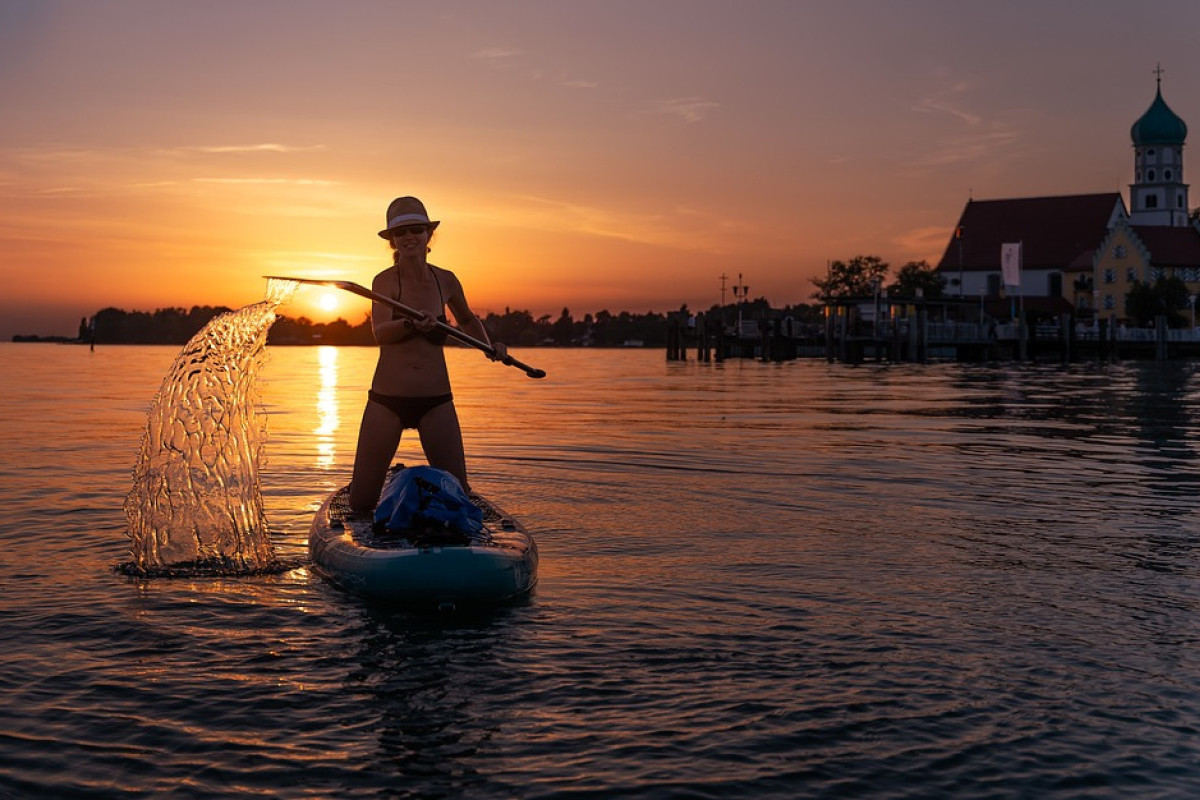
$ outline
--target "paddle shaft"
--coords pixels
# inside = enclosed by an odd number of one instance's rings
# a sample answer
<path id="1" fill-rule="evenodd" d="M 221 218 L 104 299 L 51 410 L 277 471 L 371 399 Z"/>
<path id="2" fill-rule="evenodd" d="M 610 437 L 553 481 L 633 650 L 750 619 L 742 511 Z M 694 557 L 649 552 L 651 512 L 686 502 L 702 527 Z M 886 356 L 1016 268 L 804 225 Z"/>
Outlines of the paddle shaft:
<path id="1" fill-rule="evenodd" d="M 397 300 L 375 292 L 354 282 L 338 280 L 309 279 L 278 276 L 263 276 L 269 279 L 292 281 L 305 284 L 332 286 L 389 306 L 413 318 L 423 317 L 423 313 Z M 435 324 L 448 335 L 457 340 L 482 351 L 490 357 L 506 365 L 515 367 L 523 371 L 531 378 L 542 378 L 546 375 L 545 371 L 530 366 L 509 355 L 498 357 L 494 347 L 440 320 L 434 319 Z"/>

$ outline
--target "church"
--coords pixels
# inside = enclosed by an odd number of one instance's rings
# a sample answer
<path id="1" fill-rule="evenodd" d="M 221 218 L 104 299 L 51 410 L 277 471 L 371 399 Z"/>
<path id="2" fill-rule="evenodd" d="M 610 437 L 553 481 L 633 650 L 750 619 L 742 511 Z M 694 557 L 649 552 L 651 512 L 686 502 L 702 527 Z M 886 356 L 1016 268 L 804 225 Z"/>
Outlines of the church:
<path id="1" fill-rule="evenodd" d="M 1161 92 L 1161 70 L 1157 70 L 1157 85 L 1155 101 L 1130 128 L 1134 154 L 1134 181 L 1129 187 L 1129 208 L 1119 192 L 967 202 L 936 270 L 944 277 L 949 297 L 1019 298 L 1025 310 L 1047 314 L 1073 313 L 1077 318 L 1126 321 L 1125 298 L 1134 282 L 1152 284 L 1162 277 L 1179 277 L 1195 295 L 1200 294 L 1200 222 L 1189 217 L 1188 186 L 1184 181 L 1183 150 L 1188 126 L 1166 105 Z M 1015 258 L 1016 265 L 1002 265 L 1002 253 Z"/>

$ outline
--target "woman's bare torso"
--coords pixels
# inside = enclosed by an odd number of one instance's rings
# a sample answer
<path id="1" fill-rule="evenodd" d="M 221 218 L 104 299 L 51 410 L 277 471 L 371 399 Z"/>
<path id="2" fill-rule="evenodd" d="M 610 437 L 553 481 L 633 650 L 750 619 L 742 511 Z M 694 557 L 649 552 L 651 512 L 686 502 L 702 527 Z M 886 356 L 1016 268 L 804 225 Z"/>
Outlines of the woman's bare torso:
<path id="1" fill-rule="evenodd" d="M 415 335 L 396 343 L 380 344 L 380 352 L 371 387 L 377 392 L 397 396 L 432 396 L 451 392 L 450 383 L 442 344 L 421 335 Z M 411 308 L 427 312 L 436 318 L 445 314 L 443 305 L 452 279 L 447 272 L 431 265 L 422 263 L 418 265 L 402 264 L 399 268 L 393 267 L 380 273 L 373 284 L 380 293 L 398 300 Z M 398 319 L 403 312 L 396 312 Z"/>

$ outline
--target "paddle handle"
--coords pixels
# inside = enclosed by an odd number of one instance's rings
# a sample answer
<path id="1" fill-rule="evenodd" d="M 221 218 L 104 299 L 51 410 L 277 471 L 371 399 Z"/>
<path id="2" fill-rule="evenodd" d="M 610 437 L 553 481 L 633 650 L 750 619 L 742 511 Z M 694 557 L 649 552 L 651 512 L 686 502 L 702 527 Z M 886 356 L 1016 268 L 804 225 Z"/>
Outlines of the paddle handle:
<path id="1" fill-rule="evenodd" d="M 349 281 L 310 279 L 276 276 L 263 276 L 269 279 L 292 281 L 308 284 L 332 286 L 389 306 L 413 318 L 423 317 L 423 313 L 397 300 L 375 292 L 359 284 Z M 448 324 L 435 319 L 435 324 L 448 335 L 457 340 L 482 351 L 492 359 L 521 370 L 531 378 L 542 378 L 546 376 L 545 371 L 526 364 L 510 355 L 499 357 L 494 347 L 488 343 L 475 338 Z"/>

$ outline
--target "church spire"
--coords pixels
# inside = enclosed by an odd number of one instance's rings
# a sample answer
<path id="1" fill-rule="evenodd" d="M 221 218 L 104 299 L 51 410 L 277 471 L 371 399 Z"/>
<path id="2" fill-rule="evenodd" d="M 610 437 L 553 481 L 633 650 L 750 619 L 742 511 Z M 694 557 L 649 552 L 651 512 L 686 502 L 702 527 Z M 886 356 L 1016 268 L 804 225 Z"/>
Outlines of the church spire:
<path id="1" fill-rule="evenodd" d="M 1187 224 L 1188 204 L 1188 187 L 1183 181 L 1183 167 L 1182 152 L 1187 133 L 1186 123 L 1171 110 L 1162 97 L 1161 87 L 1163 68 L 1158 63 L 1153 71 L 1156 77 L 1156 96 L 1150 107 L 1131 127 L 1131 137 L 1135 153 L 1134 183 L 1130 185 L 1130 222 L 1135 225 L 1180 226 Z"/>

